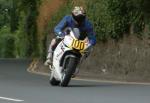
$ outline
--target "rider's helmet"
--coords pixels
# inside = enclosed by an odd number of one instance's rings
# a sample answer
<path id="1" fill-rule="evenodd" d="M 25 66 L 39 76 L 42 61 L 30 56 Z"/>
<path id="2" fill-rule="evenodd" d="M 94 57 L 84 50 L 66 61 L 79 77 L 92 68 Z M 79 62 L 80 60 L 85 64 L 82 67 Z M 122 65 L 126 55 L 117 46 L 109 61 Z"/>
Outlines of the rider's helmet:
<path id="1" fill-rule="evenodd" d="M 80 25 L 83 23 L 86 17 L 86 13 L 84 9 L 82 8 L 84 7 L 79 6 L 75 6 L 73 10 L 72 11 L 72 16 L 75 21 Z"/>

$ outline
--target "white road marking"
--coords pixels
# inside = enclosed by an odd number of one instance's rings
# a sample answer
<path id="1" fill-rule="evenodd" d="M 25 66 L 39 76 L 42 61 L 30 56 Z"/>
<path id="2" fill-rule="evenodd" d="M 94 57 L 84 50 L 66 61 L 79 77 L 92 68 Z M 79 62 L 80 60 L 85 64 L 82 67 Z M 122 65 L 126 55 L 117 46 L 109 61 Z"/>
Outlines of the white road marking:
<path id="1" fill-rule="evenodd" d="M 23 102 L 25 100 L 16 99 L 4 97 L 0 97 L 0 99 L 5 100 L 18 102 Z"/>

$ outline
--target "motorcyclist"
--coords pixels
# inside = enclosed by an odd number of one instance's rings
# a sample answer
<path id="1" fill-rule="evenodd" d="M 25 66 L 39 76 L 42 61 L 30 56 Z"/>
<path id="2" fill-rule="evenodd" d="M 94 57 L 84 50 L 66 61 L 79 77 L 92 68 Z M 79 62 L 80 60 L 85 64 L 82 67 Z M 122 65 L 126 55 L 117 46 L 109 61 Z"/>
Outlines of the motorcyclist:
<path id="1" fill-rule="evenodd" d="M 68 15 L 64 17 L 54 29 L 54 31 L 56 35 L 56 36 L 63 37 L 66 35 L 65 32 L 63 32 L 64 29 L 68 27 L 74 28 L 78 28 L 81 34 L 79 38 L 82 40 L 85 40 L 85 42 L 89 42 L 89 48 L 90 48 L 96 44 L 96 40 L 95 33 L 93 30 L 93 27 L 89 20 L 86 17 L 86 13 L 84 9 L 82 8 L 84 7 L 79 6 L 75 6 L 73 10 L 72 11 L 71 15 Z M 52 61 L 52 56 L 53 52 L 60 40 L 56 37 L 57 38 L 52 39 L 51 43 L 49 47 L 47 59 L 45 63 L 46 66 L 51 65 Z"/>

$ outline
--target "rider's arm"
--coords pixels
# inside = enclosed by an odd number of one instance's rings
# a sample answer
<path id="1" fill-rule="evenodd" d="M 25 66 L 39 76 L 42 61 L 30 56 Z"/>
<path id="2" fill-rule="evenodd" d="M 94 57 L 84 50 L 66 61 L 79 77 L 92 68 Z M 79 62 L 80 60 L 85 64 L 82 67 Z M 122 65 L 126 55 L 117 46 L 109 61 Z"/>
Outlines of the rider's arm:
<path id="1" fill-rule="evenodd" d="M 67 17 L 69 16 L 65 16 L 58 24 L 57 26 L 56 24 L 56 27 L 54 29 L 55 34 L 58 36 L 63 36 L 62 30 L 64 29 L 67 24 Z"/>
<path id="2" fill-rule="evenodd" d="M 92 46 L 94 46 L 96 43 L 96 39 L 95 32 L 94 32 L 92 24 L 88 23 L 87 26 L 87 32 L 89 41 Z"/>

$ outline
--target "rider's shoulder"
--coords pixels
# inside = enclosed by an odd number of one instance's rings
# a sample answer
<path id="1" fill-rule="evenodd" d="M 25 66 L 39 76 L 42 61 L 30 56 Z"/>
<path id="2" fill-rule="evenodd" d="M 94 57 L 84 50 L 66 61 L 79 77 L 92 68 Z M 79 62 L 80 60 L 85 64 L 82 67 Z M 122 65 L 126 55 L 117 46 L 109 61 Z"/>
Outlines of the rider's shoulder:
<path id="1" fill-rule="evenodd" d="M 90 20 L 88 19 L 85 20 L 85 25 L 88 27 L 92 27 L 93 26 Z"/>
<path id="2" fill-rule="evenodd" d="M 71 15 L 67 15 L 63 17 L 67 20 L 73 19 L 72 18 L 72 16 Z"/>

